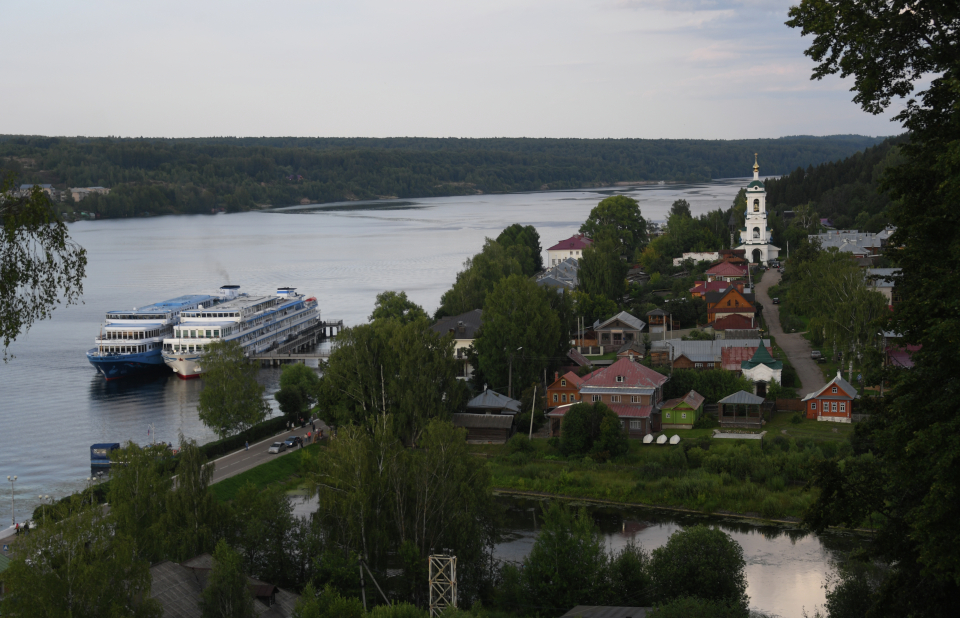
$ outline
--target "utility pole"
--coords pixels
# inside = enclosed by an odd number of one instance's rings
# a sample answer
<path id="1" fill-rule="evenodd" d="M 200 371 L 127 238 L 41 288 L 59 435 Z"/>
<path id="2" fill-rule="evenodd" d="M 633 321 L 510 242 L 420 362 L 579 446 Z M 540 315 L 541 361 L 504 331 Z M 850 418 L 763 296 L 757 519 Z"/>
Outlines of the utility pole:
<path id="1" fill-rule="evenodd" d="M 528 439 L 532 439 L 533 418 L 534 418 L 536 398 L 536 391 L 537 387 L 534 386 L 533 398 L 531 406 L 531 414 L 529 432 Z"/>
<path id="2" fill-rule="evenodd" d="M 510 353 L 509 361 L 508 384 L 508 397 L 512 399 L 512 363 L 514 356 L 517 352 Z M 522 351 L 522 346 L 518 347 L 516 351 Z"/>
<path id="3" fill-rule="evenodd" d="M 15 516 L 15 506 L 14 497 L 15 495 L 14 484 L 18 477 L 15 475 L 11 477 L 8 474 L 7 479 L 11 484 L 11 505 L 12 525 L 15 526 L 16 525 Z"/>
<path id="4" fill-rule="evenodd" d="M 363 563 L 362 558 L 358 558 L 358 565 L 360 576 L 360 583 L 362 600 L 365 614 L 367 610 L 367 605 L 365 595 L 365 586 L 363 570 Z"/>

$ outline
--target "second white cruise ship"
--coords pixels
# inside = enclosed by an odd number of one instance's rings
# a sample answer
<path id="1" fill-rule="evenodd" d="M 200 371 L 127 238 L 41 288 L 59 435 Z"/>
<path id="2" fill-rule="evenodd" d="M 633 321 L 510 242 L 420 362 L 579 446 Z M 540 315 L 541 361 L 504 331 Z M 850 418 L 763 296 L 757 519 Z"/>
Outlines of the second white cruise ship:
<path id="1" fill-rule="evenodd" d="M 197 378 L 202 372 L 201 358 L 206 346 L 217 340 L 238 341 L 248 356 L 264 352 L 286 341 L 293 339 L 305 330 L 320 321 L 320 313 L 316 298 L 308 298 L 296 292 L 296 288 L 279 287 L 275 295 L 256 296 L 240 293 L 238 285 L 227 285 L 220 288 L 225 301 L 208 308 L 201 307 L 180 313 L 180 323 L 173 328 L 173 336 L 163 340 L 162 360 L 182 379 Z"/>

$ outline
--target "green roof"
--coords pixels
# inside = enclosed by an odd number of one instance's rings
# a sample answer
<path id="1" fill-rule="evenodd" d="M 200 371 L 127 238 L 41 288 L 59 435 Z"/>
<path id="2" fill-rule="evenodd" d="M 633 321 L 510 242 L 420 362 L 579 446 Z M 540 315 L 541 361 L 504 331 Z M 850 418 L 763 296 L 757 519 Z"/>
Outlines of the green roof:
<path id="1" fill-rule="evenodd" d="M 783 368 L 783 362 L 774 359 L 767 350 L 765 346 L 760 345 L 752 358 L 748 361 L 741 361 L 741 369 L 752 369 L 761 364 L 765 365 L 772 369 L 779 370 Z"/>
<path id="2" fill-rule="evenodd" d="M 747 188 L 749 189 L 752 188 L 757 187 L 762 189 L 764 188 L 764 184 L 760 181 L 758 180 L 754 180 L 749 183 Z"/>

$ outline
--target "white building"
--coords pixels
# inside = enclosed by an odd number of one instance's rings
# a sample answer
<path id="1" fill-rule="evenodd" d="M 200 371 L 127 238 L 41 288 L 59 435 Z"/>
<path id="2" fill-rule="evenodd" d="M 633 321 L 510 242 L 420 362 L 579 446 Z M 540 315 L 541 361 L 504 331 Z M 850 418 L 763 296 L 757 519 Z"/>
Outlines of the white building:
<path id="1" fill-rule="evenodd" d="M 719 260 L 720 256 L 719 252 L 688 252 L 682 254 L 682 257 L 676 258 L 673 259 L 673 266 L 680 266 L 685 261 L 689 259 L 696 263 L 701 262 L 711 262 Z"/>
<path id="2" fill-rule="evenodd" d="M 583 234 L 577 234 L 569 238 L 561 241 L 547 250 L 548 256 L 547 266 L 550 267 L 558 264 L 569 258 L 578 259 L 582 257 L 582 253 L 584 249 L 592 244 L 592 241 Z"/>
<path id="3" fill-rule="evenodd" d="M 469 379 L 475 370 L 469 361 L 468 350 L 473 344 L 477 331 L 482 327 L 482 310 L 477 309 L 457 316 L 449 316 L 441 318 L 430 328 L 441 335 L 452 334 L 454 341 L 454 355 L 458 364 L 458 379 Z"/>
<path id="4" fill-rule="evenodd" d="M 768 263 L 778 258 L 780 249 L 770 243 L 771 228 L 767 225 L 767 214 L 765 202 L 765 188 L 763 182 L 759 178 L 759 166 L 755 159 L 753 179 L 746 188 L 747 202 L 745 225 L 740 231 L 741 245 L 736 248 L 746 250 L 746 258 L 753 263 Z"/>
<path id="5" fill-rule="evenodd" d="M 109 193 L 111 189 L 98 186 L 95 187 L 71 188 L 69 190 L 75 202 L 79 202 L 89 195 L 95 193 L 104 195 Z"/>

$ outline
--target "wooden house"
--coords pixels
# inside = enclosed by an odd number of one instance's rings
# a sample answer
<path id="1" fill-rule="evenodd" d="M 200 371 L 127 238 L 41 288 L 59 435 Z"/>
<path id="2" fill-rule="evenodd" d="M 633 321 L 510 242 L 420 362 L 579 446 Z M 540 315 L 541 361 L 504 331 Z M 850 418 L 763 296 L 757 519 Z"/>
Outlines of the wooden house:
<path id="1" fill-rule="evenodd" d="M 520 412 L 520 402 L 489 389 L 485 389 L 482 393 L 469 401 L 466 405 L 466 409 L 468 413 L 479 414 L 497 414 L 514 415 Z"/>
<path id="2" fill-rule="evenodd" d="M 598 322 L 593 325 L 593 330 L 596 334 L 601 350 L 601 354 L 606 353 L 608 347 L 621 348 L 625 343 L 642 339 L 642 332 L 646 326 L 644 322 L 626 312 L 623 311 L 602 322 Z"/>
<path id="3" fill-rule="evenodd" d="M 708 269 L 705 273 L 708 281 L 720 281 L 729 282 L 745 278 L 747 277 L 747 266 L 743 266 L 729 262 L 721 262 L 716 265 Z"/>
<path id="4" fill-rule="evenodd" d="M 663 402 L 661 408 L 662 429 L 691 429 L 693 425 L 702 415 L 705 397 L 692 390 L 682 397 Z"/>
<path id="5" fill-rule="evenodd" d="M 580 401 L 579 388 L 584 379 L 573 372 L 568 372 L 562 376 L 555 372 L 555 381 L 547 387 L 547 407 L 556 407 L 570 403 L 574 403 Z"/>
<path id="6" fill-rule="evenodd" d="M 501 444 L 506 442 L 510 437 L 513 427 L 513 415 L 485 414 L 471 414 L 462 413 L 453 415 L 452 422 L 455 427 L 461 427 L 467 430 L 467 443 L 480 443 Z"/>
<path id="7" fill-rule="evenodd" d="M 852 419 L 853 407 L 854 402 L 859 396 L 857 391 L 854 387 L 841 377 L 839 370 L 837 375 L 821 389 L 804 397 L 803 401 L 806 407 L 806 418 L 824 421 L 850 423 Z"/>
<path id="8" fill-rule="evenodd" d="M 668 381 L 668 377 L 629 359 L 619 359 L 610 366 L 596 371 L 586 377 L 580 387 L 580 400 L 589 403 L 603 402 L 620 417 L 621 425 L 628 437 L 639 439 L 646 435 L 660 430 L 660 405 L 663 385 Z"/>
<path id="9" fill-rule="evenodd" d="M 722 292 L 708 292 L 705 296 L 707 304 L 707 316 L 708 322 L 714 322 L 719 319 L 731 315 L 740 315 L 750 318 L 756 316 L 756 310 L 754 305 L 755 299 L 754 294 L 742 292 L 735 287 L 731 287 Z"/>

